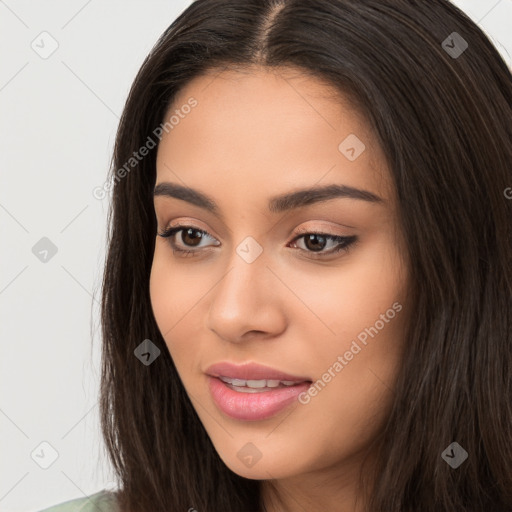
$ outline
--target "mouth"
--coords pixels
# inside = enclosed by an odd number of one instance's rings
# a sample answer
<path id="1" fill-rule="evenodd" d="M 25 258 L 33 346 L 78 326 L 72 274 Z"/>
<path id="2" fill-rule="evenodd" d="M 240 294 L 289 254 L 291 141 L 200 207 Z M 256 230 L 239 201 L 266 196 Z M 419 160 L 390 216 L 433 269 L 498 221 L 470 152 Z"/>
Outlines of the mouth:
<path id="1" fill-rule="evenodd" d="M 225 383 L 227 387 L 235 391 L 245 393 L 260 393 L 270 391 L 279 388 L 287 388 L 305 383 L 310 383 L 313 381 L 305 380 L 307 381 L 302 381 L 267 379 L 249 380 L 239 379 L 222 376 L 219 376 L 218 379 Z"/>
<path id="2" fill-rule="evenodd" d="M 208 367 L 205 373 L 213 377 L 225 379 L 224 381 L 235 386 L 255 388 L 267 387 L 274 388 L 281 384 L 286 385 L 292 385 L 308 381 L 312 382 L 312 378 L 305 376 L 296 376 L 271 367 L 252 362 L 239 365 L 228 362 L 219 362 Z"/>
<path id="3" fill-rule="evenodd" d="M 265 366 L 251 363 L 240 366 L 224 362 L 209 367 L 205 373 L 208 375 L 208 386 L 213 400 L 221 412 L 234 419 L 250 421 L 263 420 L 271 417 L 296 402 L 300 394 L 306 391 L 312 382 L 312 378 L 296 376 Z"/>

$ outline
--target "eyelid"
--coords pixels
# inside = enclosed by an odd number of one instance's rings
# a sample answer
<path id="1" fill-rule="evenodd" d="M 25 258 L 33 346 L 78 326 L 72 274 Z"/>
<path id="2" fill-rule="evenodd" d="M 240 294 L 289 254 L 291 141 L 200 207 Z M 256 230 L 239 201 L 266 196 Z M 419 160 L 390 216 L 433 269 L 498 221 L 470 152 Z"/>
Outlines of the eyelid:
<path id="1" fill-rule="evenodd" d="M 313 235 L 318 235 L 338 242 L 334 249 L 325 252 L 321 251 L 317 252 L 304 250 L 299 248 L 299 253 L 307 253 L 309 259 L 325 259 L 334 256 L 338 253 L 342 252 L 347 253 L 359 240 L 357 235 L 338 235 L 327 232 L 320 229 L 316 230 L 312 228 L 300 227 L 295 230 L 295 235 L 290 243 L 295 243 L 306 234 Z M 160 236 L 166 238 L 171 238 L 176 234 L 187 229 L 191 229 L 202 233 L 204 236 L 217 241 L 213 246 L 199 247 L 188 249 L 175 248 L 174 243 L 169 239 L 169 244 L 173 248 L 173 252 L 194 256 L 198 255 L 207 251 L 212 247 L 216 247 L 221 244 L 216 238 L 206 230 L 188 223 L 178 223 L 165 228 L 162 232 L 156 233 Z"/>
<path id="2" fill-rule="evenodd" d="M 183 230 L 190 229 L 203 233 L 207 237 L 213 240 L 217 240 L 215 236 L 210 233 L 206 230 L 198 227 L 191 224 L 186 223 L 182 224 L 178 223 L 167 227 L 162 231 L 157 233 L 157 235 L 166 238 L 170 238 L 174 234 Z"/>
<path id="3" fill-rule="evenodd" d="M 296 234 L 313 234 L 326 235 L 334 237 L 341 236 L 346 236 L 348 237 L 350 235 L 336 234 L 331 232 L 332 230 L 327 227 L 323 228 L 298 227 L 295 231 Z"/>
<path id="4" fill-rule="evenodd" d="M 194 226 L 193 223 L 183 223 L 179 222 L 175 224 L 168 226 L 161 232 L 156 234 L 160 236 L 168 237 L 164 235 L 174 229 L 178 230 L 179 228 L 186 229 L 193 229 L 201 232 L 208 236 L 209 238 L 217 240 L 216 237 L 206 230 L 197 226 Z M 324 231 L 323 227 L 318 229 L 306 227 L 300 227 L 295 230 L 295 235 L 311 234 L 315 234 L 328 236 L 335 237 L 341 237 L 346 236 L 348 239 L 349 235 L 337 235 L 330 232 L 326 227 Z M 298 237 L 296 235 L 293 240 L 294 240 Z"/>

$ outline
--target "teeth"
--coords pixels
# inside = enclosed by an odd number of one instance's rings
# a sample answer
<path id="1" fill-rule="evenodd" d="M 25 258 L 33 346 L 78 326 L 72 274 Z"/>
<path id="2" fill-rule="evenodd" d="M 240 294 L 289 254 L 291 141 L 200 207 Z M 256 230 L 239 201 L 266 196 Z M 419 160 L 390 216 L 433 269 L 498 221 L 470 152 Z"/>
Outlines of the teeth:
<path id="1" fill-rule="evenodd" d="M 247 380 L 231 378 L 220 376 L 219 379 L 226 383 L 231 384 L 232 386 L 253 388 L 254 389 L 267 388 L 277 388 L 281 384 L 285 386 L 291 386 L 299 383 L 295 381 L 285 381 L 273 380 L 269 379 L 255 380 Z"/>

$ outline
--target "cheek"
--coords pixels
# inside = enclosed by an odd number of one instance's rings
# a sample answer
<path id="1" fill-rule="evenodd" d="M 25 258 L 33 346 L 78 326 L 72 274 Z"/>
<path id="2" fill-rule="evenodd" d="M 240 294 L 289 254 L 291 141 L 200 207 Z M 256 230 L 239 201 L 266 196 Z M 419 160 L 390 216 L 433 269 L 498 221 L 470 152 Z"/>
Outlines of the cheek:
<path id="1" fill-rule="evenodd" d="M 339 449 L 357 443 L 353 436 L 355 431 L 360 441 L 371 438 L 385 419 L 393 394 L 393 384 L 399 369 L 404 345 L 403 332 L 405 320 L 405 293 L 407 276 L 401 258 L 393 245 L 383 240 L 381 244 L 373 244 L 370 250 L 360 251 L 355 259 L 338 273 L 328 272 L 317 288 L 322 293 L 308 295 L 308 303 L 329 328 L 330 335 L 326 328 L 322 343 L 316 343 L 308 359 L 316 371 L 317 384 L 310 392 L 310 402 L 304 406 L 309 410 L 306 421 L 314 423 L 327 438 L 335 431 Z M 321 423 L 317 418 L 324 418 Z"/>
<path id="2" fill-rule="evenodd" d="M 387 332 L 400 327 L 394 319 L 404 315 L 396 312 L 392 307 L 396 301 L 403 305 L 407 277 L 404 264 L 396 247 L 384 235 L 380 238 L 359 247 L 336 267 L 323 267 L 306 264 L 291 271 L 283 267 L 282 274 L 287 276 L 287 280 L 296 295 L 303 299 L 312 315 L 305 316 L 310 321 L 301 328 L 308 328 L 308 324 L 324 337 L 325 343 L 319 344 L 327 350 L 342 350 L 346 344 L 350 349 L 350 341 L 362 332 L 362 339 L 366 328 L 372 327 L 377 321 L 379 330 Z M 304 322 L 298 312 L 304 305 L 299 303 L 293 320 L 298 323 Z M 381 315 L 385 315 L 388 310 L 391 320 L 382 324 Z"/>
<path id="3" fill-rule="evenodd" d="M 182 378 L 197 373 L 199 365 L 198 356 L 201 352 L 197 349 L 204 334 L 201 334 L 201 327 L 197 319 L 204 318 L 205 313 L 202 309 L 204 303 L 202 299 L 214 283 L 208 284 L 207 280 L 198 278 L 201 274 L 195 265 L 178 265 L 172 262 L 172 250 L 165 246 L 165 242 L 157 241 L 150 277 L 150 296 L 153 313 L 159 330 L 168 348 L 176 367 Z M 193 346 L 197 350 L 190 350 Z"/>
<path id="4" fill-rule="evenodd" d="M 157 241 L 150 277 L 150 296 L 153 312 L 159 328 L 162 334 L 173 332 L 188 319 L 187 315 L 194 314 L 191 310 L 204 292 L 197 270 L 192 270 L 193 265 L 182 265 L 178 267 L 172 264 L 172 249 L 166 247 L 165 241 Z"/>
<path id="5" fill-rule="evenodd" d="M 347 363 L 344 384 L 364 401 L 378 400 L 381 392 L 385 394 L 391 388 L 400 363 L 404 344 L 403 336 L 405 309 L 406 272 L 399 254 L 391 243 L 384 243 L 373 246 L 372 250 L 361 254 L 354 272 L 344 278 L 343 304 L 340 305 L 338 320 L 333 329 L 340 334 L 340 341 L 336 347 L 336 351 Z"/>
<path id="6" fill-rule="evenodd" d="M 174 317 L 178 312 L 174 310 L 178 305 L 174 295 L 176 288 L 180 284 L 171 282 L 169 273 L 165 271 L 165 265 L 163 259 L 159 254 L 160 252 L 157 247 L 153 260 L 150 277 L 150 296 L 153 313 L 159 329 L 162 335 L 173 325 L 170 322 L 171 317 Z"/>

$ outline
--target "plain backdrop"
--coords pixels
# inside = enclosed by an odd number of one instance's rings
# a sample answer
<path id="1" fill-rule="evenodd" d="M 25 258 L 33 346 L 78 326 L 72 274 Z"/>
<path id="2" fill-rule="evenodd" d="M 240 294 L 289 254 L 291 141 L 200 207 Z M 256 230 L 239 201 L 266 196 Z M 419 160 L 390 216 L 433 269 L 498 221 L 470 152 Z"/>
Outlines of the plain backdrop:
<path id="1" fill-rule="evenodd" d="M 2 52 L 0 71 L 1 186 L 0 191 L 1 262 L 0 271 L 1 350 L 0 361 L 0 512 L 32 512 L 71 499 L 86 496 L 105 488 L 114 488 L 113 476 L 103 455 L 103 446 L 99 430 L 97 398 L 99 381 L 100 343 L 98 313 L 109 195 L 101 201 L 93 196 L 93 189 L 104 184 L 117 125 L 130 86 L 141 63 L 159 36 L 191 2 L 183 0 L 49 0 L 42 2 L 23 0 L 0 0 L 0 37 Z M 512 51 L 512 0 L 456 0 L 457 4 L 487 33 L 510 67 Z"/>

